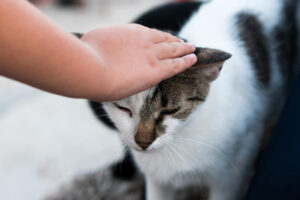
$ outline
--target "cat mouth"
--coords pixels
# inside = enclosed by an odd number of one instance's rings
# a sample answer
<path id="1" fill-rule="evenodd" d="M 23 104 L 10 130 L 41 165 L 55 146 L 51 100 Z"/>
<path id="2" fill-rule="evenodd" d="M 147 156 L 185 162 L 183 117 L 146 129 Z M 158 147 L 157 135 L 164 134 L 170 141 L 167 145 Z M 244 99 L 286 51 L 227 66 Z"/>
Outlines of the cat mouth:
<path id="1" fill-rule="evenodd" d="M 151 148 L 144 149 L 140 147 L 132 147 L 133 149 L 139 152 L 148 152 L 152 150 Z"/>
<path id="2" fill-rule="evenodd" d="M 146 152 L 144 153 L 149 152 L 150 152 L 154 150 L 154 148 L 150 145 L 152 144 L 136 144 L 138 145 L 128 146 L 131 148 L 136 151 L 141 152 Z"/>
<path id="3" fill-rule="evenodd" d="M 153 141 L 149 142 L 144 142 L 136 141 L 137 145 L 138 145 L 139 149 L 144 150 L 146 150 L 151 146 L 152 142 Z"/>

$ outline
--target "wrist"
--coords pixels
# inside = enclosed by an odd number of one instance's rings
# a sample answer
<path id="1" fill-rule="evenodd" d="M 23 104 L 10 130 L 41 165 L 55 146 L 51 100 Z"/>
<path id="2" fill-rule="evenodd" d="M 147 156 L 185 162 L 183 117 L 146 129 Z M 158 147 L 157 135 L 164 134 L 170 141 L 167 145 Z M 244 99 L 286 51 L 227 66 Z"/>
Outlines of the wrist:
<path id="1" fill-rule="evenodd" d="M 87 50 L 89 56 L 88 56 L 87 60 L 89 60 L 86 69 L 81 73 L 85 73 L 87 75 L 83 75 L 85 78 L 84 83 L 80 83 L 77 85 L 82 86 L 80 90 L 81 91 L 82 91 L 79 97 L 79 98 L 83 98 L 99 102 L 102 101 L 110 100 L 109 96 L 113 88 L 112 87 L 112 77 L 109 77 L 109 64 L 107 63 L 102 55 L 101 51 L 98 47 L 95 51 L 95 48 L 92 43 L 86 42 L 84 36 L 81 40 Z"/>

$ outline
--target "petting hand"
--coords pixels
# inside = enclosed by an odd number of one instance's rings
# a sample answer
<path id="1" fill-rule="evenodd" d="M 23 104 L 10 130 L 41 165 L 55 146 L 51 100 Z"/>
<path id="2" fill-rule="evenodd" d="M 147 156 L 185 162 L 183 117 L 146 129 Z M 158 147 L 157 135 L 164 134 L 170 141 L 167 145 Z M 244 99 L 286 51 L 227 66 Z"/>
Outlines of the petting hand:
<path id="1" fill-rule="evenodd" d="M 26 1 L 14 0 L 0 0 L 0 45 L 0 75 L 22 82 L 42 90 L 69 97 L 90 99 L 96 101 L 106 101 L 120 99 L 149 88 L 162 80 L 170 77 L 193 65 L 196 61 L 196 56 L 192 54 L 195 49 L 192 45 L 187 44 L 172 35 L 138 25 L 125 25 L 108 28 L 97 29 L 87 33 L 79 40 L 58 26 L 46 16 Z"/>
<path id="2" fill-rule="evenodd" d="M 103 62 L 102 76 L 98 78 L 103 80 L 102 91 L 99 91 L 99 99 L 96 95 L 93 99 L 113 100 L 123 98 L 151 87 L 163 80 L 183 71 L 194 64 L 197 60 L 196 56 L 192 54 L 195 50 L 194 46 L 186 43 L 171 34 L 162 32 L 154 29 L 150 29 L 139 25 L 132 24 L 113 27 L 97 29 L 87 33 L 83 36 L 81 40 L 88 45 Z"/>

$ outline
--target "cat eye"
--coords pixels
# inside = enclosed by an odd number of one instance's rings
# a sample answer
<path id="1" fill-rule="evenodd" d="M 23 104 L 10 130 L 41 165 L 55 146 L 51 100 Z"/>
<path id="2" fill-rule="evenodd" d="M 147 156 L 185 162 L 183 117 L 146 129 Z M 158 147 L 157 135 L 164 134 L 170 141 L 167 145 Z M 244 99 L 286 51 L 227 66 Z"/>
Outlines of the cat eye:
<path id="1" fill-rule="evenodd" d="M 192 97 L 187 99 L 187 101 L 200 101 L 204 102 L 205 100 L 205 98 L 197 96 L 196 97 Z"/>
<path id="2" fill-rule="evenodd" d="M 124 112 L 126 112 L 131 118 L 133 116 L 131 110 L 125 107 L 123 107 L 117 104 L 114 104 L 118 109 Z"/>
<path id="3" fill-rule="evenodd" d="M 166 115 L 171 115 L 177 113 L 180 109 L 180 107 L 177 108 L 168 110 L 163 110 L 161 111 L 159 116 L 156 120 L 155 122 L 156 124 L 160 124 L 163 120 Z"/>
<path id="4" fill-rule="evenodd" d="M 160 114 L 163 115 L 170 115 L 174 114 L 180 110 L 180 107 L 177 108 L 168 110 L 162 110 Z"/>

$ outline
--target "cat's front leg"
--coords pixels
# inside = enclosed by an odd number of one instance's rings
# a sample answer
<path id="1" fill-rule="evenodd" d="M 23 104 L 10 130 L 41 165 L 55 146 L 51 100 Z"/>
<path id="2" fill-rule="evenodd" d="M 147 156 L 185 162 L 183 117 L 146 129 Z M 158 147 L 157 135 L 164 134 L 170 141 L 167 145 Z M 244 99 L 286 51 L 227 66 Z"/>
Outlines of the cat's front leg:
<path id="1" fill-rule="evenodd" d="M 174 200 L 172 197 L 172 191 L 170 187 L 155 183 L 156 182 L 148 179 L 147 178 L 146 185 L 146 200 Z"/>

